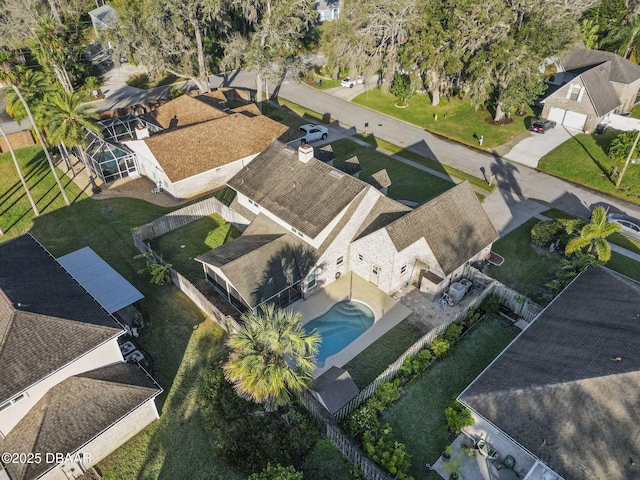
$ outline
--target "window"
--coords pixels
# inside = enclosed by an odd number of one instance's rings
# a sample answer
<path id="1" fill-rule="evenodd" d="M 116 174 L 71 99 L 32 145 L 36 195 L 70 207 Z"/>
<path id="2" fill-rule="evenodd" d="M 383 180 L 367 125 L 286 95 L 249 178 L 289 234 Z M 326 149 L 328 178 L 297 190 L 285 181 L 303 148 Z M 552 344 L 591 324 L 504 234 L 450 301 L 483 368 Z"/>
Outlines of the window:
<path id="1" fill-rule="evenodd" d="M 25 397 L 25 394 L 23 393 L 8 401 L 0 405 L 0 412 L 5 410 L 16 403 L 21 400 Z"/>
<path id="2" fill-rule="evenodd" d="M 401 275 L 405 274 L 407 270 L 407 264 L 405 264 L 401 267 L 400 271 Z"/>
<path id="3" fill-rule="evenodd" d="M 569 98 L 572 100 L 579 101 L 581 98 L 581 93 L 582 89 L 580 85 L 572 85 L 570 88 Z"/>
<path id="4" fill-rule="evenodd" d="M 362 254 L 358 254 L 358 258 L 360 261 L 364 261 L 364 258 Z"/>
<path id="5" fill-rule="evenodd" d="M 344 257 L 342 256 L 338 258 L 336 262 L 336 266 L 340 266 L 342 265 L 344 261 Z"/>
<path id="6" fill-rule="evenodd" d="M 307 288 L 308 290 L 313 288 L 317 285 L 316 273 L 314 272 L 307 277 Z"/>

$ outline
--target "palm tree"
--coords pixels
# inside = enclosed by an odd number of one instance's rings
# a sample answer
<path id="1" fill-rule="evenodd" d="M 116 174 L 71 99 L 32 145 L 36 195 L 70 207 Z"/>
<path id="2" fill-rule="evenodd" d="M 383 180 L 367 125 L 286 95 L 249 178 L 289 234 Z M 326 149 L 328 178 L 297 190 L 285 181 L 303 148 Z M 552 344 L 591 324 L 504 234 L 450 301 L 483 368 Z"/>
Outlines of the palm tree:
<path id="1" fill-rule="evenodd" d="M 54 164 L 46 145 L 42 137 L 31 112 L 30 108 L 16 84 L 18 77 L 13 61 L 13 54 L 8 50 L 0 49 L 0 83 L 5 83 L 10 85 L 24 107 L 26 113 L 31 123 L 33 129 L 46 157 L 55 180 L 58 187 L 67 206 L 71 205 L 69 199 L 56 172 Z"/>
<path id="2" fill-rule="evenodd" d="M 640 17 L 636 16 L 626 20 L 619 25 L 612 28 L 605 38 L 601 42 L 602 46 L 610 47 L 618 51 L 616 52 L 625 58 L 629 59 L 632 53 L 637 52 L 640 48 Z"/>
<path id="3" fill-rule="evenodd" d="M 88 175 L 93 191 L 97 190 L 93 173 L 89 166 L 86 156 L 86 136 L 87 130 L 101 136 L 101 128 L 97 122 L 99 115 L 89 110 L 90 106 L 83 103 L 86 97 L 84 92 L 75 92 L 69 93 L 56 91 L 46 97 L 39 114 L 42 118 L 46 118 L 48 123 L 48 140 L 54 144 L 63 144 L 67 146 L 77 146 L 83 163 Z"/>
<path id="4" fill-rule="evenodd" d="M 4 139 L 7 144 L 12 158 L 19 177 L 22 184 L 25 190 L 35 215 L 35 216 L 39 216 L 39 211 L 34 201 L 30 191 L 25 180 L 14 152 L 12 145 L 5 132 L 0 124 L 0 134 Z"/>
<path id="5" fill-rule="evenodd" d="M 41 72 L 20 65 L 16 67 L 17 85 L 25 100 L 35 111 L 39 105 L 43 100 L 45 95 L 51 88 L 51 83 L 46 79 L 45 75 Z M 15 91 L 8 90 L 4 93 L 7 113 L 19 123 L 25 118 L 27 118 L 27 112 Z"/>
<path id="6" fill-rule="evenodd" d="M 609 223 L 607 220 L 607 210 L 600 206 L 593 208 L 590 222 L 585 224 L 580 230 L 578 236 L 571 239 L 567 244 L 564 252 L 568 255 L 578 251 L 582 251 L 586 246 L 586 253 L 592 255 L 601 263 L 605 263 L 611 258 L 611 247 L 606 239 L 610 234 L 620 231 L 620 226 L 616 223 Z"/>
<path id="7" fill-rule="evenodd" d="M 320 338 L 317 333 L 307 334 L 301 327 L 302 314 L 286 311 L 271 304 L 261 306 L 259 313 L 247 313 L 242 316 L 243 328 L 229 339 L 228 345 L 232 350 L 228 361 L 224 366 L 225 377 L 235 388 L 238 395 L 248 398 L 257 403 L 263 404 L 268 411 L 273 411 L 279 406 L 287 404 L 293 393 L 301 392 L 312 379 L 313 361 L 318 349 Z"/>

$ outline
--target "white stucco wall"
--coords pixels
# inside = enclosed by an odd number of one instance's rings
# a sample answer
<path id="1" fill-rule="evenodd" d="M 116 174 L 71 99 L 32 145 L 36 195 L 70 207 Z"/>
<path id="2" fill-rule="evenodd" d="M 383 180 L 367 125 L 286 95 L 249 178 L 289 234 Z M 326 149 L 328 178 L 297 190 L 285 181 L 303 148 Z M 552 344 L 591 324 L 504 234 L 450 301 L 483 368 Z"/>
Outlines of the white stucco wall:
<path id="1" fill-rule="evenodd" d="M 117 338 L 113 338 L 49 376 L 25 390 L 25 397 L 0 413 L 0 434 L 5 435 L 14 428 L 35 404 L 54 386 L 72 376 L 112 364 L 124 362 L 118 343 Z"/>
<path id="2" fill-rule="evenodd" d="M 77 475 L 99 462 L 123 444 L 132 438 L 159 417 L 153 398 L 152 398 L 130 413 L 100 435 L 74 453 L 83 454 L 83 460 L 82 465 L 67 463 L 58 465 L 39 478 L 47 480 L 67 480 L 71 478 L 65 472 Z"/>

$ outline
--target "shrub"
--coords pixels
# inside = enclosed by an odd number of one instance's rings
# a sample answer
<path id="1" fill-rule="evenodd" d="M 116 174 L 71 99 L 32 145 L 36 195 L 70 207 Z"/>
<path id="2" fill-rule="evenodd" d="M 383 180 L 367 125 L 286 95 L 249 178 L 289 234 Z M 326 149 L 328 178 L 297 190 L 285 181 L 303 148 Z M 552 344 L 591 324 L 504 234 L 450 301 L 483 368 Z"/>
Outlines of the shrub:
<path id="1" fill-rule="evenodd" d="M 365 404 L 347 417 L 345 424 L 345 428 L 349 434 L 354 437 L 363 432 L 378 428 L 379 424 L 377 412 L 373 410 L 365 403 Z"/>
<path id="2" fill-rule="evenodd" d="M 494 295 L 489 295 L 483 299 L 482 303 L 481 303 L 480 307 L 485 313 L 490 314 L 495 314 L 499 312 L 500 307 L 502 303 L 502 299 Z"/>
<path id="3" fill-rule="evenodd" d="M 363 446 L 366 452 L 372 459 L 385 468 L 394 476 L 400 480 L 409 480 L 411 477 L 406 474 L 411 465 L 411 457 L 406 451 L 406 446 L 393 438 L 392 434 L 392 430 L 389 424 L 385 424 L 378 432 L 366 432 L 363 438 Z"/>
<path id="4" fill-rule="evenodd" d="M 438 336 L 432 341 L 429 347 L 434 356 L 438 357 L 445 355 L 448 351 L 450 346 L 449 342 L 440 336 Z"/>
<path id="5" fill-rule="evenodd" d="M 469 326 L 473 325 L 481 316 L 481 315 L 480 311 L 469 308 L 466 319 L 465 320 Z"/>
<path id="6" fill-rule="evenodd" d="M 564 231 L 564 226 L 556 219 L 551 220 L 546 220 L 538 222 L 531 230 L 531 241 L 536 245 L 541 246 L 545 245 L 559 237 Z"/>
<path id="7" fill-rule="evenodd" d="M 303 473 L 298 471 L 291 465 L 286 467 L 279 464 L 273 465 L 269 462 L 265 468 L 261 472 L 250 475 L 247 480 L 303 480 Z"/>
<path id="8" fill-rule="evenodd" d="M 395 383 L 387 381 L 381 383 L 375 390 L 371 397 L 367 400 L 366 404 L 371 410 L 377 414 L 381 413 L 388 405 L 400 398 L 400 393 L 399 386 Z"/>
<path id="9" fill-rule="evenodd" d="M 449 430 L 453 432 L 460 432 L 463 428 L 474 424 L 474 420 L 469 410 L 457 401 L 454 401 L 450 406 L 445 409 L 445 414 Z"/>
<path id="10" fill-rule="evenodd" d="M 424 349 L 414 356 L 408 355 L 405 359 L 399 371 L 399 377 L 405 379 L 409 379 L 425 370 L 432 362 L 433 356 L 432 352 L 428 349 Z"/>
<path id="11" fill-rule="evenodd" d="M 453 344 L 459 338 L 462 333 L 463 329 L 463 325 L 458 323 L 454 323 L 449 325 L 445 331 L 443 338 L 448 341 L 450 345 Z"/>
<path id="12" fill-rule="evenodd" d="M 390 92 L 399 99 L 399 104 L 406 105 L 407 99 L 411 97 L 414 93 L 414 89 L 412 85 L 410 77 L 408 74 L 395 73 L 390 89 Z"/>

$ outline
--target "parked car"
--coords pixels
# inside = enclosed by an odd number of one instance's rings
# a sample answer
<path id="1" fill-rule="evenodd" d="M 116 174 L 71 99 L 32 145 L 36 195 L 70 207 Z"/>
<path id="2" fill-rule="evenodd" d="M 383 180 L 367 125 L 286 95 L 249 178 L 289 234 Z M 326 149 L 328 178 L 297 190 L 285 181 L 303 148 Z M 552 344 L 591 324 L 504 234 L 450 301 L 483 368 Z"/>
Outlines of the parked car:
<path id="1" fill-rule="evenodd" d="M 612 213 L 607 215 L 608 221 L 618 223 L 621 227 L 620 233 L 624 235 L 634 239 L 640 241 L 640 220 L 639 220 L 619 214 Z"/>
<path id="2" fill-rule="evenodd" d="M 304 133 L 305 137 L 301 139 L 301 143 L 303 144 L 322 139 L 323 140 L 327 138 L 328 134 L 328 129 L 325 127 L 312 124 L 307 124 L 299 127 L 299 131 Z"/>
<path id="3" fill-rule="evenodd" d="M 356 80 L 352 79 L 349 77 L 345 77 L 341 82 L 341 86 L 344 87 L 348 88 L 352 88 L 355 86 L 356 82 Z"/>
<path id="4" fill-rule="evenodd" d="M 534 121 L 529 128 L 529 130 L 536 133 L 540 133 L 544 134 L 548 130 L 553 128 L 556 126 L 556 122 L 554 121 L 543 119 L 539 119 Z"/>

